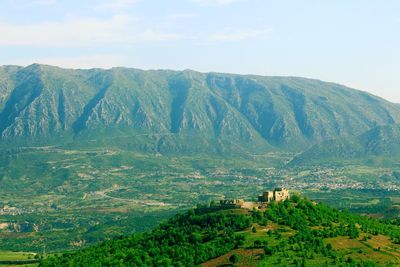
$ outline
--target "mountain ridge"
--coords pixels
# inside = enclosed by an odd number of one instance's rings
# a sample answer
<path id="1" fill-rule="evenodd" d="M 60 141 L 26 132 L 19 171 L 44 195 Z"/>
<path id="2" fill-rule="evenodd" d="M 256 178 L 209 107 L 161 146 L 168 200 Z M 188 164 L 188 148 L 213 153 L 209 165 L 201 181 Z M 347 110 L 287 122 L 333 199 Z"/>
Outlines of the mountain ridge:
<path id="1" fill-rule="evenodd" d="M 26 67 L 10 66 L 0 66 L 0 145 L 20 143 L 29 144 L 71 144 L 95 139 L 101 143 L 120 135 L 132 136 L 131 140 L 114 140 L 113 145 L 127 146 L 134 149 L 158 152 L 217 152 L 232 151 L 242 153 L 248 151 L 267 151 L 279 149 L 300 151 L 312 145 L 329 139 L 360 134 L 378 125 L 400 123 L 400 106 L 370 94 L 333 83 L 308 78 L 210 73 L 203 73 L 190 70 L 181 71 L 163 70 L 143 70 L 121 67 L 106 69 L 65 69 L 46 65 L 34 64 Z"/>
<path id="2" fill-rule="evenodd" d="M 400 124 L 393 124 L 391 125 L 377 126 L 357 136 L 346 138 L 342 138 L 325 141 L 310 148 L 294 158 L 289 164 L 288 166 L 314 164 L 342 164 L 346 161 L 360 162 L 364 161 L 368 161 L 369 165 L 374 163 L 374 157 L 376 159 L 380 157 L 386 159 L 386 164 L 400 157 Z M 380 159 L 377 164 L 382 164 Z"/>

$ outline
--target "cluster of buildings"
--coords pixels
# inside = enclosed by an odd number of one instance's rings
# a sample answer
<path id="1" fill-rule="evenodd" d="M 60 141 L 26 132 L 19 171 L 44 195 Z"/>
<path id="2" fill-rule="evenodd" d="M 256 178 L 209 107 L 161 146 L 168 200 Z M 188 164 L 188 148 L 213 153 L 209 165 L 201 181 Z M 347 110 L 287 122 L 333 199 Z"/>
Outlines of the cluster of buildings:
<path id="1" fill-rule="evenodd" d="M 29 213 L 33 212 L 33 210 L 23 209 L 15 207 L 10 206 L 8 205 L 4 205 L 4 206 L 0 208 L 0 215 L 10 215 L 14 216 L 16 215 L 20 215 L 24 213 Z"/>
<path id="2" fill-rule="evenodd" d="M 253 208 L 260 209 L 265 209 L 266 205 L 271 202 L 276 202 L 285 201 L 285 200 L 290 198 L 290 194 L 288 189 L 282 187 L 280 188 L 276 188 L 272 191 L 265 191 L 261 194 L 263 195 L 258 196 L 258 201 L 247 202 L 242 199 L 222 200 L 220 201 L 220 205 L 223 207 L 239 208 L 243 208 L 252 210 Z"/>

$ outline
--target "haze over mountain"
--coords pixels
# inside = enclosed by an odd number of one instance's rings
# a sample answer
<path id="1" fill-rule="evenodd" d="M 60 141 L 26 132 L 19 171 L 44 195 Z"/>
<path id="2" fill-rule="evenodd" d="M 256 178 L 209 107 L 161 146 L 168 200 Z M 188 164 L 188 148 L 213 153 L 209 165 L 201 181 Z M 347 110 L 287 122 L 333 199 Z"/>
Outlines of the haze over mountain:
<path id="1" fill-rule="evenodd" d="M 135 150 L 166 153 L 171 152 L 187 153 L 231 151 L 245 153 L 263 152 L 280 149 L 300 151 L 322 141 L 359 135 L 379 125 L 400 123 L 400 106 L 364 92 L 351 89 L 337 84 L 296 77 L 270 77 L 213 73 L 201 73 L 189 70 L 183 71 L 157 70 L 146 71 L 124 68 L 77 70 L 34 64 L 27 67 L 9 66 L 0 67 L 0 124 L 1 144 L 5 146 L 19 144 L 61 145 L 78 144 L 87 146 L 100 145 L 113 145 Z"/>

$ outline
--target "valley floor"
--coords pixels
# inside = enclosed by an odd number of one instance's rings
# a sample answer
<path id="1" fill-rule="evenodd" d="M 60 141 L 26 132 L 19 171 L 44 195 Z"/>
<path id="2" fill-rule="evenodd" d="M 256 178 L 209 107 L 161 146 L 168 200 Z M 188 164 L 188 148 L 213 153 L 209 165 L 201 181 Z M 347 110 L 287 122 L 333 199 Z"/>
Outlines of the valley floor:
<path id="1" fill-rule="evenodd" d="M 285 165 L 294 155 L 289 153 L 270 153 L 263 155 L 251 155 L 247 158 L 210 157 L 206 155 L 179 157 L 143 154 L 115 149 L 77 149 L 54 147 L 30 147 L 12 151 L 3 151 L 0 156 L 0 248 L 4 250 L 22 250 L 40 252 L 45 245 L 49 251 L 78 249 L 115 236 L 143 231 L 154 227 L 161 221 L 198 204 L 223 199 L 239 198 L 248 199 L 260 192 L 279 186 L 284 186 L 332 206 L 378 217 L 397 218 L 400 214 L 400 199 L 398 193 L 400 186 L 400 167 L 381 167 L 350 165 L 343 167 L 328 167 L 287 168 Z"/>

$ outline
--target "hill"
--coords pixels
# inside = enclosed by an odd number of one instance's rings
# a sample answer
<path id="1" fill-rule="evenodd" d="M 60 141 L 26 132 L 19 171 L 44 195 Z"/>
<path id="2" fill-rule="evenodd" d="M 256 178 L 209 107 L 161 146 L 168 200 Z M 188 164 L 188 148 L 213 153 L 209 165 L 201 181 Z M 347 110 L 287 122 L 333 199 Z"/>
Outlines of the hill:
<path id="1" fill-rule="evenodd" d="M 314 146 L 297 156 L 291 161 L 290 165 L 302 165 L 341 164 L 357 162 L 372 165 L 390 165 L 396 163 L 400 157 L 400 125 L 396 124 L 391 125 L 378 126 L 362 134 L 355 137 L 342 138 L 323 142 Z"/>
<path id="2" fill-rule="evenodd" d="M 80 147 L 116 146 L 135 151 L 170 153 L 215 153 L 228 152 L 251 153 L 281 149 L 299 151 L 321 141 L 360 134 L 378 125 L 400 123 L 400 107 L 375 96 L 336 84 L 296 77 L 269 77 L 212 73 L 201 73 L 189 70 L 183 71 L 154 70 L 150 71 L 122 68 L 81 70 L 63 69 L 50 66 L 35 64 L 27 67 L 7 66 L 0 67 L 0 133 L 2 146 L 58 145 Z"/>
<path id="3" fill-rule="evenodd" d="M 271 203 L 265 211 L 249 211 L 242 209 L 219 210 L 214 206 L 207 208 L 203 207 L 178 215 L 149 232 L 111 240 L 95 246 L 78 251 L 50 257 L 43 261 L 39 266 L 208 266 L 228 266 L 233 263 L 244 266 L 313 266 L 398 266 L 400 262 L 400 227 L 393 222 L 385 222 L 336 210 L 325 205 L 315 203 L 309 200 L 292 197 L 291 201 Z"/>

